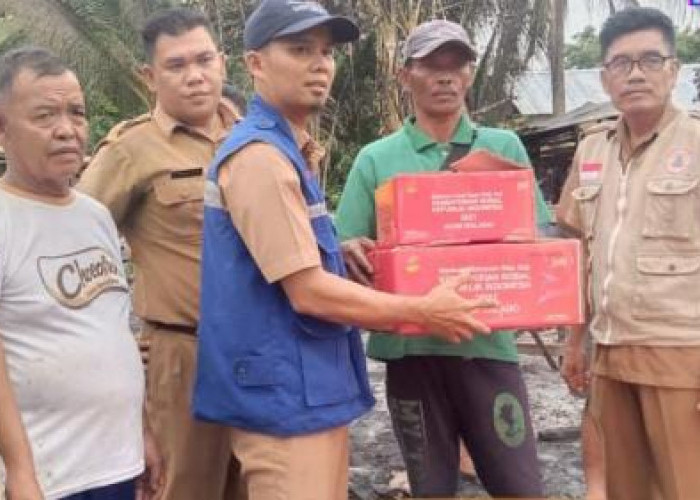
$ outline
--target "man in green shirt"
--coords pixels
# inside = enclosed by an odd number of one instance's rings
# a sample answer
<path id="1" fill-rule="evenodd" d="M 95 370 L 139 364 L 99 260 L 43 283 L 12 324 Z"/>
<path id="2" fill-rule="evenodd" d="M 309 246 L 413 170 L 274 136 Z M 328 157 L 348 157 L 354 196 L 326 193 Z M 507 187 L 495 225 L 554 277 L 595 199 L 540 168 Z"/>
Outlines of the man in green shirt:
<path id="1" fill-rule="evenodd" d="M 403 454 L 414 496 L 450 496 L 456 494 L 459 462 L 459 438 L 463 440 L 472 455 L 480 479 L 491 495 L 501 497 L 537 497 L 543 494 L 525 388 L 519 366 L 513 331 L 501 331 L 457 344 L 449 344 L 434 337 L 406 337 L 376 333 L 370 336 L 368 356 L 387 362 L 387 398 L 395 432 Z M 528 167 L 527 153 L 517 136 L 510 131 L 475 126 L 464 113 L 465 97 L 473 81 L 476 55 L 463 28 L 449 21 L 438 20 L 424 23 L 413 30 L 406 41 L 403 50 L 404 64 L 399 76 L 403 90 L 410 95 L 415 114 L 407 119 L 400 130 L 368 145 L 360 151 L 349 174 L 336 215 L 336 225 L 343 243 L 344 253 L 350 276 L 366 285 L 371 282 L 372 267 L 366 256 L 376 236 L 374 190 L 396 174 L 438 171 L 449 156 L 477 149 L 486 149 Z M 537 188 L 535 193 L 538 223 L 545 226 L 549 221 L 549 213 Z"/>

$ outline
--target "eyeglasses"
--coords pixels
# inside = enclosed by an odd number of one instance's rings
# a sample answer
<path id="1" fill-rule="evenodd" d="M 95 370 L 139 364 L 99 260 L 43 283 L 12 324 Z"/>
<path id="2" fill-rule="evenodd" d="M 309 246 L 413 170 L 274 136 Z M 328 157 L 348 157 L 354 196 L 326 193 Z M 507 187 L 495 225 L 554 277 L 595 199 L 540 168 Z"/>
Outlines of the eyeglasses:
<path id="1" fill-rule="evenodd" d="M 664 66 L 666 61 L 675 58 L 675 56 L 663 56 L 657 53 L 647 53 L 636 59 L 623 55 L 615 57 L 610 61 L 602 65 L 612 76 L 627 76 L 632 70 L 636 63 L 642 72 L 659 72 Z"/>

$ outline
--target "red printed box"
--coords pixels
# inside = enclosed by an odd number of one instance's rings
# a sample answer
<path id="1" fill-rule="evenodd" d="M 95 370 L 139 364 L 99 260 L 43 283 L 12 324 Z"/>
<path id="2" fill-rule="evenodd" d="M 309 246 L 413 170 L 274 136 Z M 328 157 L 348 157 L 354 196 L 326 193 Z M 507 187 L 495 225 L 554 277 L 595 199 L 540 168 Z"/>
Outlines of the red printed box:
<path id="1" fill-rule="evenodd" d="M 512 160 L 508 159 L 490 151 L 483 149 L 478 149 L 463 157 L 449 165 L 449 169 L 454 172 L 494 171 L 518 169 L 522 169 L 523 166 Z"/>
<path id="2" fill-rule="evenodd" d="M 447 173 L 400 174 L 378 188 L 375 193 L 377 216 L 377 242 L 379 247 L 386 248 L 403 245 L 432 245 L 497 241 L 533 241 L 536 236 L 534 197 L 534 177 L 531 169 L 516 168 L 511 170 Z"/>
<path id="3" fill-rule="evenodd" d="M 437 247 L 397 247 L 393 249 L 377 249 L 373 254 L 375 289 L 409 295 L 424 295 L 440 281 L 469 271 L 470 281 L 459 290 L 466 297 L 488 296 L 496 299 L 500 306 L 475 312 L 475 316 L 493 328 L 524 328 L 579 324 L 583 322 L 583 305 L 581 291 L 580 242 L 573 239 L 547 240 L 531 243 L 467 245 L 457 245 Z M 417 324 L 402 324 L 398 329 L 401 334 L 425 334 Z"/>

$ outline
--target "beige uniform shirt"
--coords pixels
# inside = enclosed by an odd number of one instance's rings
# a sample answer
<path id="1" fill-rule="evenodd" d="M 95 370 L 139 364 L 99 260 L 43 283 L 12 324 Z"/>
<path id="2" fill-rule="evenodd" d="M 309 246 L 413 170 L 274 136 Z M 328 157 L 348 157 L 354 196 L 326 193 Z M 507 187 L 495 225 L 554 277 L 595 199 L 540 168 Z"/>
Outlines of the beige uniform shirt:
<path id="1" fill-rule="evenodd" d="M 131 248 L 135 274 L 134 291 L 134 311 L 143 319 L 178 325 L 193 326 L 197 324 L 199 313 L 199 291 L 204 187 L 206 172 L 217 148 L 225 138 L 231 125 L 240 118 L 234 110 L 223 103 L 219 109 L 215 129 L 209 136 L 177 122 L 157 107 L 153 113 L 116 126 L 101 143 L 79 182 L 78 189 L 94 197 L 107 206 Z"/>
<path id="2" fill-rule="evenodd" d="M 586 137 L 579 146 L 557 210 L 558 222 L 582 235 L 588 251 L 588 291 L 591 315 L 590 330 L 599 346 L 593 372 L 638 383 L 700 387 L 700 121 L 670 106 L 655 131 L 635 150 L 631 149 L 627 130 L 622 120 L 608 130 L 600 130 Z"/>
<path id="3" fill-rule="evenodd" d="M 273 283 L 301 270 L 322 265 L 316 239 L 311 226 L 309 213 L 298 175 L 290 161 L 273 145 L 262 143 L 253 143 L 243 148 L 229 159 L 220 169 L 219 182 L 227 209 L 235 226 L 254 260 L 268 282 Z M 306 132 L 294 129 L 295 138 L 311 170 L 318 173 L 318 163 L 325 152 L 310 137 Z"/>

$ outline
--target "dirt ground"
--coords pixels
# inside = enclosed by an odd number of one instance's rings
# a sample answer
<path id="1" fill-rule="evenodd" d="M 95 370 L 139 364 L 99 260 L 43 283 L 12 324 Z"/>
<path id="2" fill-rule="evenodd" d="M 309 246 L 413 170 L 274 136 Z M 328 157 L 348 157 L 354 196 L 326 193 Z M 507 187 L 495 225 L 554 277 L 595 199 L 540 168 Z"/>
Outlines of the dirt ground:
<path id="1" fill-rule="evenodd" d="M 384 365 L 370 360 L 369 365 L 371 381 L 377 402 L 375 409 L 369 414 L 355 423 L 351 428 L 352 448 L 350 475 L 350 498 L 354 500 L 375 500 L 393 498 L 402 498 L 400 490 L 407 489 L 402 460 L 392 431 L 384 394 Z M 583 401 L 570 395 L 558 373 L 551 370 L 542 356 L 521 355 L 521 363 L 529 393 L 533 423 L 536 435 L 542 431 L 579 426 Z M 559 498 L 584 498 L 584 490 L 579 440 L 575 437 L 567 441 L 548 442 L 538 438 L 538 455 L 547 495 Z M 460 485 L 460 496 L 467 498 L 481 497 L 487 494 L 479 485 L 463 480 Z"/>

